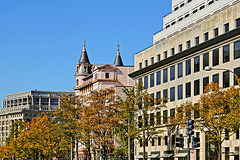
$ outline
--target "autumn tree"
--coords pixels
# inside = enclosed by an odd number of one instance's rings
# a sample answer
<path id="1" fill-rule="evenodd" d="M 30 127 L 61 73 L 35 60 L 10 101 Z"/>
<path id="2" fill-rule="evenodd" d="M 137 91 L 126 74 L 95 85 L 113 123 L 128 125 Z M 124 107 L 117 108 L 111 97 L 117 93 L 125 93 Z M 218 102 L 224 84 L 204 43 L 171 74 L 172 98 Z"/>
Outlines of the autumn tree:
<path id="1" fill-rule="evenodd" d="M 238 87 L 222 88 L 216 83 L 213 83 L 208 85 L 205 89 L 205 94 L 201 95 L 197 103 L 187 102 L 181 105 L 178 112 L 176 116 L 175 122 L 184 126 L 187 118 L 195 118 L 195 128 L 197 128 L 204 132 L 207 138 L 206 141 L 214 146 L 216 150 L 219 160 L 221 160 L 222 152 L 222 143 L 230 136 L 238 131 L 240 126 L 240 90 Z"/>

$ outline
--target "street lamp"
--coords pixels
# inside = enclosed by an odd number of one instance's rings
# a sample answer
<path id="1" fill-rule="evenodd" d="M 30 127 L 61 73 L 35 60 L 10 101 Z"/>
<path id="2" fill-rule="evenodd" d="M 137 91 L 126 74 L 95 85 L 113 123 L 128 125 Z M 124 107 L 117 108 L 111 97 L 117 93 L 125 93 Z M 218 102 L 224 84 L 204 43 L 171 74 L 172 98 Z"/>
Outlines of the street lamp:
<path id="1" fill-rule="evenodd" d="M 232 73 L 233 73 L 236 78 L 240 78 L 236 75 L 237 74 L 232 71 L 233 70 L 227 69 L 213 68 L 209 66 L 207 66 L 203 69 L 206 71 L 217 70 L 221 70 L 228 71 Z"/>

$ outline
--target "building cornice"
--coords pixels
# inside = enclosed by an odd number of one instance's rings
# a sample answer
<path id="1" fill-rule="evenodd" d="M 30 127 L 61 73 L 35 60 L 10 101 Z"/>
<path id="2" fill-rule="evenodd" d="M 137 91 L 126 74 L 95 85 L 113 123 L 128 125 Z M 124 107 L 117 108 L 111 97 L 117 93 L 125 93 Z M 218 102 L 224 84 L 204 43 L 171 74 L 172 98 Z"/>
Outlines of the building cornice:
<path id="1" fill-rule="evenodd" d="M 200 44 L 183 51 L 172 56 L 168 58 L 155 63 L 144 68 L 140 70 L 135 71 L 129 74 L 128 73 L 129 77 L 134 78 L 140 75 L 148 72 L 152 70 L 167 64 L 173 62 L 177 60 L 193 54 L 199 51 L 209 47 L 213 45 L 217 44 L 223 41 L 239 35 L 240 35 L 240 28 L 235 28 L 237 29 L 234 29 L 215 38 L 213 38 Z"/>

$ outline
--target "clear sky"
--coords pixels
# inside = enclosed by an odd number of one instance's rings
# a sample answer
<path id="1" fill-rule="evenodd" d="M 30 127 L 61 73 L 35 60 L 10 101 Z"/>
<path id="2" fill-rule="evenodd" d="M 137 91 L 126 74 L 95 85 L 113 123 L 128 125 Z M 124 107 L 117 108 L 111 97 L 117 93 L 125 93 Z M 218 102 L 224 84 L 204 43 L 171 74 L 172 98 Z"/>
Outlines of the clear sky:
<path id="1" fill-rule="evenodd" d="M 81 53 L 84 36 L 86 39 L 86 48 L 91 63 L 112 64 L 115 58 L 117 50 L 117 43 L 120 42 L 120 54 L 125 65 L 134 65 L 134 54 L 147 47 L 152 45 L 152 37 L 154 33 L 162 29 L 162 18 L 171 11 L 171 0 L 0 0 L 0 96 L 0 100 L 4 99 L 6 95 L 20 92 L 38 89 L 38 90 L 65 91 L 73 90 L 75 83 L 75 64 L 78 60 Z"/>

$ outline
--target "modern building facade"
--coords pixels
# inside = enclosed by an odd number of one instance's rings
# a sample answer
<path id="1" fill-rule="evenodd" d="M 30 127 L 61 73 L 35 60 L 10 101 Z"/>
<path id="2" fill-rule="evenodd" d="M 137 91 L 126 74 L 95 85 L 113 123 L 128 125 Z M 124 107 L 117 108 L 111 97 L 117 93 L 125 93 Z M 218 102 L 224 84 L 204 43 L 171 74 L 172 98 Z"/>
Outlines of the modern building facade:
<path id="1" fill-rule="evenodd" d="M 66 92 L 44 91 L 32 90 L 34 91 L 29 91 L 12 94 L 7 95 L 5 100 L 4 98 L 3 100 L 2 109 L 1 108 L 0 119 L 0 134 L 0 140 L 3 144 L 10 133 L 10 128 L 11 126 L 16 120 L 21 121 L 28 121 L 32 118 L 42 113 L 50 112 L 55 111 L 56 108 L 59 107 L 60 103 L 60 99 L 61 97 L 67 95 L 72 96 L 76 95 L 74 91 Z"/>
<path id="2" fill-rule="evenodd" d="M 148 113 L 155 117 L 155 121 L 158 121 L 157 114 L 161 115 L 160 124 L 168 124 L 168 117 L 173 116 L 176 112 L 177 108 L 184 102 L 189 101 L 195 102 L 199 99 L 200 95 L 204 93 L 204 87 L 211 82 L 218 82 L 220 86 L 225 88 L 234 85 L 234 75 L 230 72 L 226 70 L 214 70 L 207 72 L 203 69 L 207 66 L 214 68 L 228 69 L 240 75 L 240 0 L 172 0 L 172 9 L 171 13 L 165 16 L 163 20 L 163 29 L 153 35 L 153 45 L 135 54 L 134 59 L 134 72 L 128 75 L 136 81 L 141 81 L 150 94 L 152 94 L 155 98 L 168 97 L 169 101 L 166 108 L 162 109 L 160 113 Z M 149 144 L 147 148 L 148 158 L 153 159 L 186 159 L 187 155 L 185 151 L 187 144 L 185 139 L 185 149 L 176 148 L 175 143 L 176 137 L 181 134 L 186 135 L 186 131 L 182 130 L 172 133 L 166 128 L 163 134 L 154 142 Z M 200 138 L 200 147 L 195 150 L 194 155 L 194 160 L 216 159 L 216 154 L 211 152 L 212 146 L 205 142 L 205 133 L 196 130 L 195 136 Z M 223 143 L 223 159 L 238 160 L 240 143 L 238 132 Z M 135 141 L 135 159 L 142 159 L 143 148 L 138 141 Z"/>
<path id="3" fill-rule="evenodd" d="M 86 95 L 90 94 L 91 91 L 97 91 L 102 89 L 111 88 L 115 90 L 116 97 L 117 96 L 119 96 L 123 98 L 126 96 L 123 91 L 123 86 L 127 88 L 129 88 L 133 87 L 134 83 L 133 79 L 128 76 L 129 73 L 133 72 L 134 68 L 133 66 L 128 66 L 124 65 L 119 51 L 119 44 L 116 46 L 118 47 L 116 56 L 113 64 L 92 64 L 90 63 L 86 49 L 85 42 L 86 42 L 84 39 L 84 43 L 81 55 L 79 60 L 76 64 L 76 71 L 75 75 L 76 81 L 76 85 L 74 88 L 76 95 Z M 78 148 L 78 156 L 80 160 L 84 160 L 89 156 L 87 150 L 85 146 L 79 143 Z M 99 151 L 97 150 L 96 150 L 94 155 L 92 155 L 92 159 L 97 159 L 102 158 Z M 113 158 L 113 157 L 110 153 L 107 157 L 108 159 Z M 111 149 L 107 152 L 112 153 Z M 115 141 L 114 143 L 113 141 L 114 145 L 116 145 Z M 77 159 L 76 156 L 75 154 L 75 158 Z"/>

